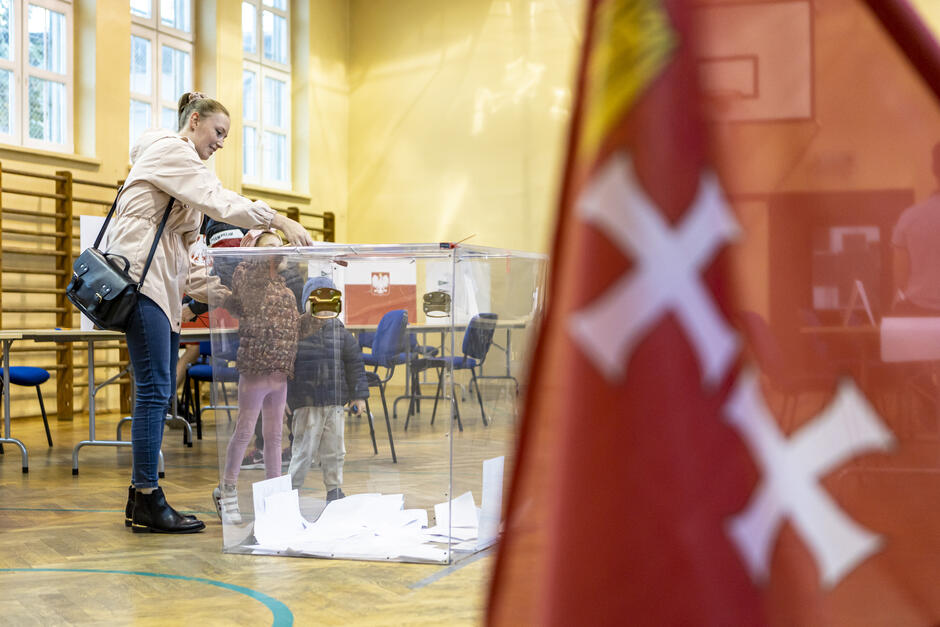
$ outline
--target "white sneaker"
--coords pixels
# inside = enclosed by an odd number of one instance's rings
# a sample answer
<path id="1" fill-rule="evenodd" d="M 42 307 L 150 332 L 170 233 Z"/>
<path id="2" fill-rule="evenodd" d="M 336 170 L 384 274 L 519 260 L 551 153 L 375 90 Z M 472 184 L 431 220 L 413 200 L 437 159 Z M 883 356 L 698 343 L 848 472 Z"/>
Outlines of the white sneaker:
<path id="1" fill-rule="evenodd" d="M 236 489 L 227 489 L 223 491 L 221 487 L 216 487 L 213 492 L 213 499 L 219 516 L 223 524 L 241 524 L 243 521 L 239 509 Z"/>

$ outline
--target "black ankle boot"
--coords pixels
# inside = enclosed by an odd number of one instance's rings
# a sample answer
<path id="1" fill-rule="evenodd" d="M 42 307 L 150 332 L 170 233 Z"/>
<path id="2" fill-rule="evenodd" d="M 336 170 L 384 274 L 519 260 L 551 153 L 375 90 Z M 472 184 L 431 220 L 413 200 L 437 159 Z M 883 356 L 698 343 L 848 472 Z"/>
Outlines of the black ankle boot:
<path id="1" fill-rule="evenodd" d="M 205 524 L 197 519 L 189 519 L 178 514 L 166 501 L 162 488 L 157 487 L 151 494 L 145 494 L 139 491 L 135 492 L 135 499 L 132 517 L 132 529 L 134 533 L 194 533 L 205 529 Z"/>
<path id="2" fill-rule="evenodd" d="M 125 527 L 132 527 L 132 520 L 135 496 L 135 490 L 133 485 L 129 485 L 128 497 L 125 509 Z M 197 520 L 195 516 L 176 513 L 182 517 L 182 518 L 192 520 Z"/>

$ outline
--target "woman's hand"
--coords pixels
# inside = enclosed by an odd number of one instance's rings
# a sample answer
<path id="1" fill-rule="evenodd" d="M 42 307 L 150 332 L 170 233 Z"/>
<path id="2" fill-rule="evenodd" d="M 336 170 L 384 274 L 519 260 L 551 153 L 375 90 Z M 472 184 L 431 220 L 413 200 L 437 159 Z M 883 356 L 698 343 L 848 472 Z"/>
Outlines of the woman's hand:
<path id="1" fill-rule="evenodd" d="M 271 227 L 280 230 L 284 235 L 288 243 L 295 246 L 309 246 L 313 245 L 313 241 L 311 237 L 304 227 L 297 222 L 280 214 L 276 214 L 271 222 Z"/>

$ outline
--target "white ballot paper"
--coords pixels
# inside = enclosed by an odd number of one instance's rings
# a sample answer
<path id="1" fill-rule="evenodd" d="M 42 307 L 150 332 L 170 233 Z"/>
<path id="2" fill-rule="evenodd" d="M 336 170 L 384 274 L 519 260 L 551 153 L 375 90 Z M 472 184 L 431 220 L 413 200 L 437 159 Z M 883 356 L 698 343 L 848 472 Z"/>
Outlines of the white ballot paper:
<path id="1" fill-rule="evenodd" d="M 475 549 L 480 550 L 487 547 L 495 542 L 498 536 L 501 513 L 503 485 L 504 455 L 483 461 L 482 496 L 482 506 L 480 514 L 478 539 Z"/>
<path id="2" fill-rule="evenodd" d="M 259 545 L 269 548 L 286 549 L 291 539 L 305 530 L 310 525 L 300 514 L 298 490 L 292 490 L 289 474 L 278 477 L 253 483 L 253 500 L 255 516 L 254 535 Z"/>
<path id="3" fill-rule="evenodd" d="M 441 548 L 439 544 L 449 544 L 451 549 L 472 551 L 482 542 L 478 539 L 478 527 L 482 512 L 476 508 L 472 492 L 467 492 L 452 501 L 434 505 L 437 526 L 428 529 L 428 511 L 423 509 L 404 509 L 404 494 L 364 494 L 352 495 L 328 503 L 315 522 L 309 522 L 301 515 L 298 491 L 292 490 L 289 475 L 253 483 L 253 497 L 255 516 L 253 533 L 257 544 L 250 547 L 254 553 L 378 560 L 409 559 L 445 563 L 450 555 L 450 548 Z M 502 477 L 502 458 L 494 458 L 484 466 L 484 515 L 492 520 L 485 543 L 492 543 L 498 530 L 501 501 Z"/>
<path id="4" fill-rule="evenodd" d="M 434 508 L 437 527 L 445 529 L 451 527 L 477 528 L 479 523 L 473 493 L 469 491 L 448 502 L 436 504 Z"/>

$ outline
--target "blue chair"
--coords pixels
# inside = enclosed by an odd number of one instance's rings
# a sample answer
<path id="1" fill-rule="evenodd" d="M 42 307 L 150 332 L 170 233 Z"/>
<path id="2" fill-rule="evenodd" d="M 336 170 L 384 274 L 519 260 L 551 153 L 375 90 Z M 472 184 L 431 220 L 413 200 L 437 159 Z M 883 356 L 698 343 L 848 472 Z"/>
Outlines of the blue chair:
<path id="1" fill-rule="evenodd" d="M 471 370 L 471 386 L 475 388 L 484 427 L 488 425 L 477 376 L 477 368 L 482 365 L 491 346 L 498 316 L 493 313 L 482 313 L 473 317 L 467 326 L 462 345 L 462 356 L 447 356 L 418 359 L 411 364 L 415 379 L 420 371 L 432 368 L 438 370 L 438 382 L 431 422 L 433 424 L 439 399 L 443 388 L 443 373 L 446 367 L 455 370 Z M 458 404 L 452 393 L 450 397 L 459 429 L 463 430 Z M 404 426 L 406 430 L 412 413 L 409 409 L 409 415 Z"/>
<path id="2" fill-rule="evenodd" d="M 49 448 L 53 446 L 50 430 L 41 392 L 40 385 L 46 382 L 50 377 L 49 372 L 42 368 L 23 366 L 11 366 L 9 376 L 11 384 L 28 387 L 35 387 L 41 411 Z M 6 392 L 0 383 L 0 396 Z M 2 381 L 3 372 L 3 368 L 0 368 L 0 381 Z"/>
<path id="3" fill-rule="evenodd" d="M 412 367 L 416 360 L 436 356 L 440 350 L 436 347 L 419 344 L 416 333 L 409 333 L 409 338 L 407 355 L 403 356 L 407 371 L 405 392 L 402 396 L 396 397 L 393 403 L 393 410 L 392 415 L 393 419 L 397 419 L 397 403 L 406 399 L 409 403 L 409 414 L 420 411 L 420 399 L 434 397 L 422 395 L 419 372 Z M 367 335 L 367 341 L 372 341 Z"/>
<path id="4" fill-rule="evenodd" d="M 220 357 L 212 358 L 211 342 L 202 340 L 199 344 L 200 359 L 187 369 L 186 376 L 184 383 L 182 404 L 187 412 L 191 412 L 196 424 L 197 439 L 202 439 L 202 425 L 201 414 L 204 409 L 217 409 L 214 407 L 201 408 L 200 383 L 205 382 L 211 384 L 214 379 L 223 383 L 238 382 L 238 373 L 236 368 L 225 365 L 230 360 Z M 229 406 L 224 384 L 222 388 L 225 398 L 225 407 Z M 233 351 L 238 349 L 236 345 Z"/>
<path id="5" fill-rule="evenodd" d="M 387 383 L 393 376 L 396 366 L 406 363 L 408 357 L 407 330 L 408 318 L 406 310 L 393 310 L 384 314 L 379 323 L 371 342 L 372 353 L 363 353 L 364 365 L 372 367 L 372 371 L 366 371 L 367 380 L 370 387 L 378 387 L 383 406 L 393 460 L 397 464 L 397 457 L 395 452 L 385 392 Z M 371 416 L 368 400 L 366 400 L 367 410 Z M 379 368 L 383 369 L 383 374 L 379 374 Z"/>

